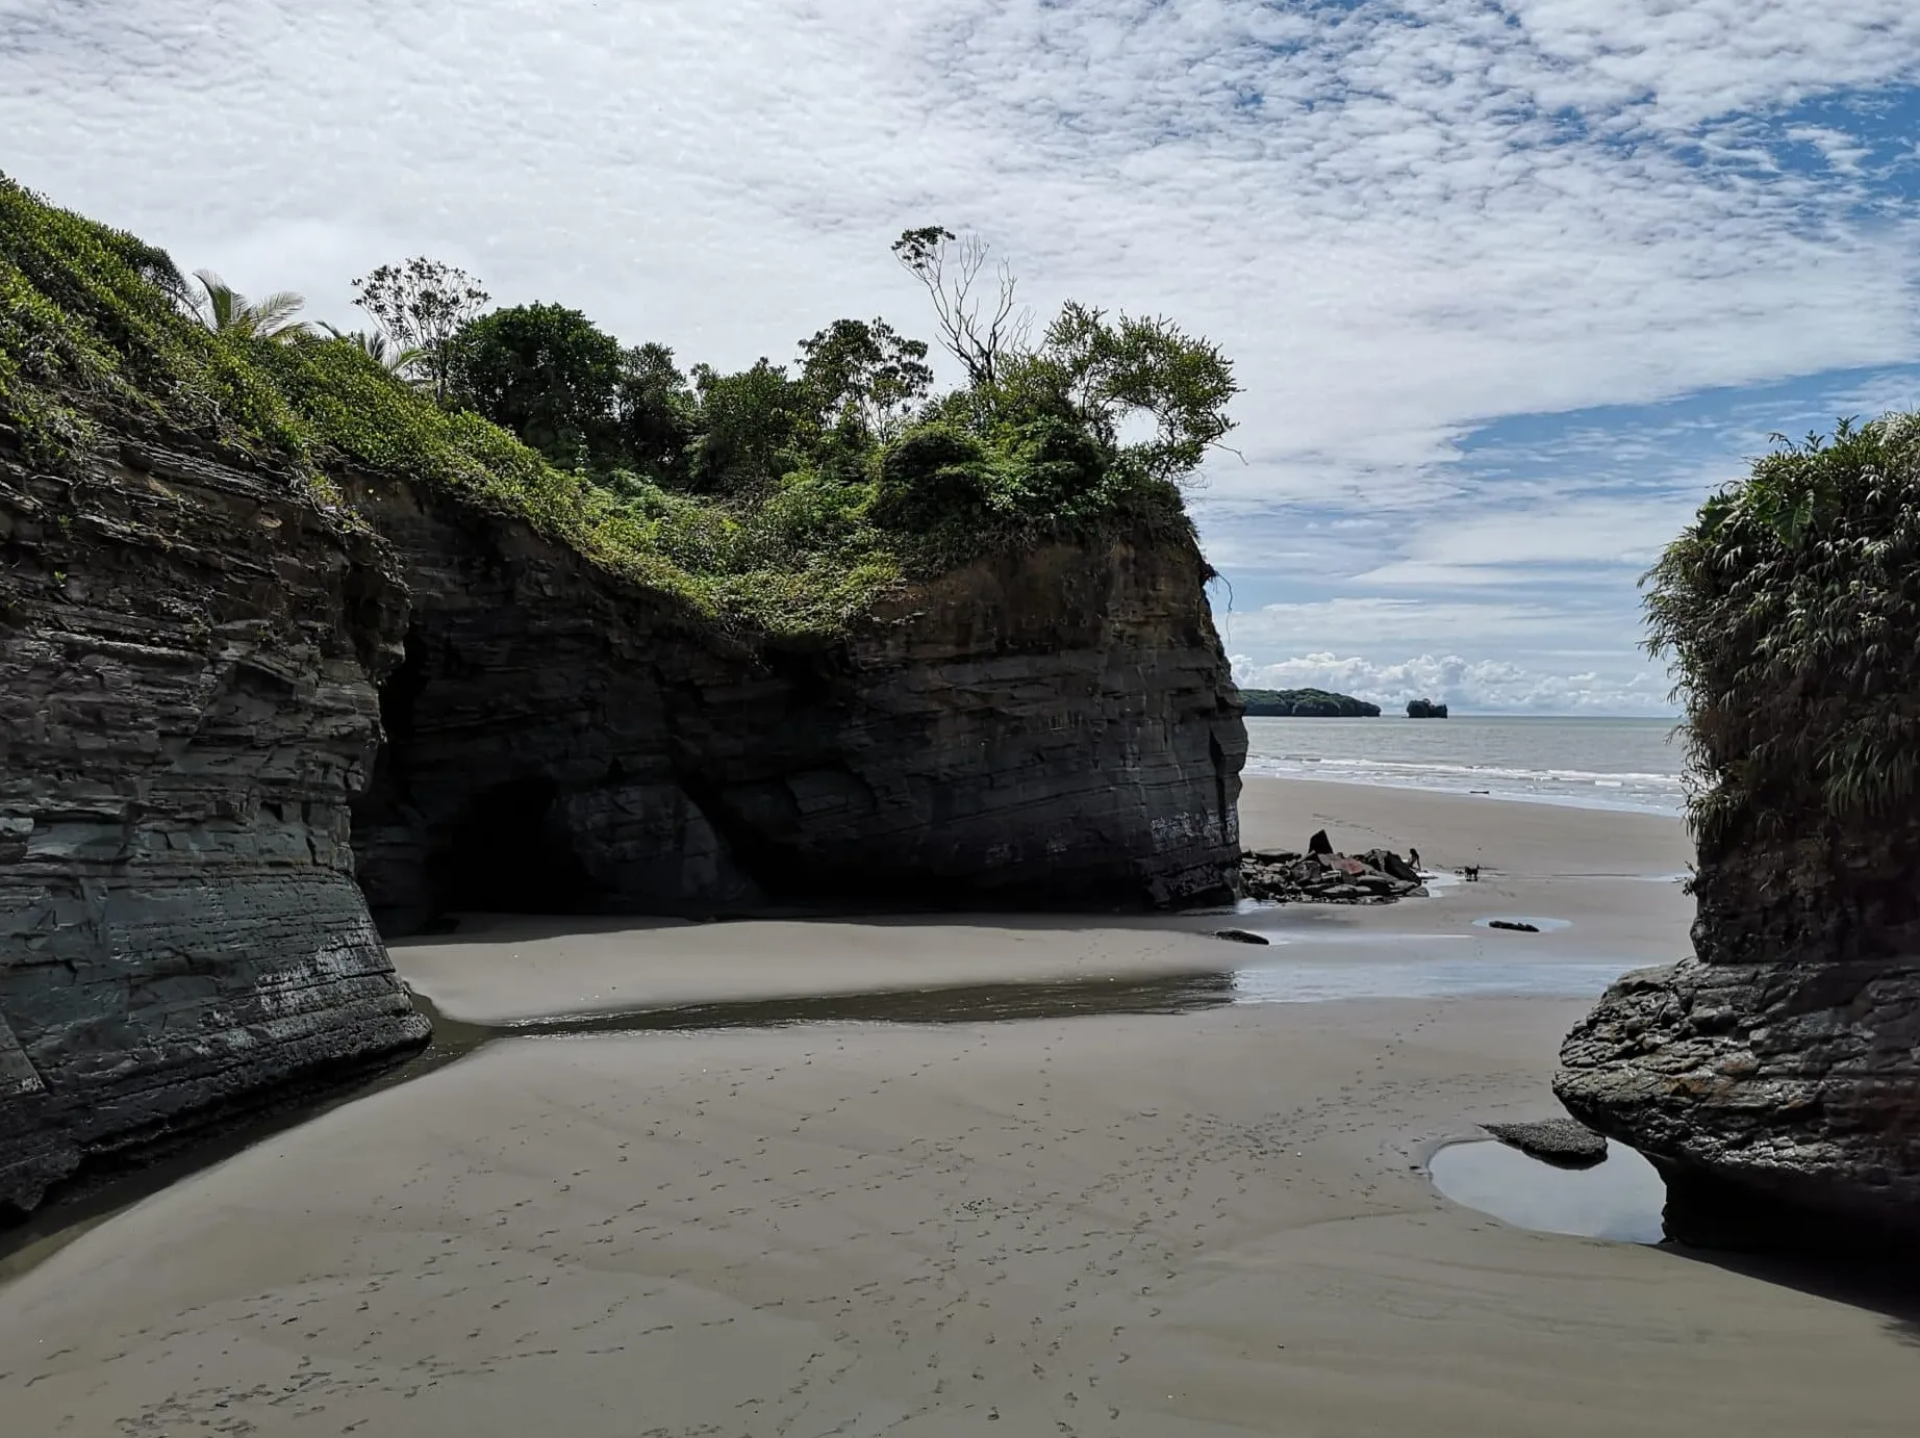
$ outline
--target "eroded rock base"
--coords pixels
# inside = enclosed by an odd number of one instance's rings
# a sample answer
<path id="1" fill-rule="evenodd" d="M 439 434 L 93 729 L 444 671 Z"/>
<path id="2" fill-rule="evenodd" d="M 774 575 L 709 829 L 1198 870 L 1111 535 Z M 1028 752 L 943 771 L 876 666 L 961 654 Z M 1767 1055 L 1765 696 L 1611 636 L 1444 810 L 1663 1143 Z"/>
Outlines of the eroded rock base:
<path id="1" fill-rule="evenodd" d="M 353 882 L 348 797 L 364 783 L 378 734 L 375 682 L 395 658 L 406 602 L 388 554 L 296 479 L 143 443 L 123 442 L 70 475 L 38 473 L 0 431 L 0 1137 L 0 1206 L 27 1208 L 90 1157 L 122 1151 L 316 1073 L 369 1062 L 425 1039 L 428 1024 L 412 1010 Z"/>
<path id="2" fill-rule="evenodd" d="M 1708 964 L 1692 959 L 1670 967 L 1638 971 L 1621 979 L 1564 1042 L 1555 1090 L 1570 1112 L 1589 1127 L 1640 1149 L 1658 1166 L 1669 1187 L 1668 1223 L 1672 1237 L 1701 1246 L 1779 1248 L 1905 1247 L 1920 1242 L 1920 961 L 1904 959 L 1811 965 Z"/>

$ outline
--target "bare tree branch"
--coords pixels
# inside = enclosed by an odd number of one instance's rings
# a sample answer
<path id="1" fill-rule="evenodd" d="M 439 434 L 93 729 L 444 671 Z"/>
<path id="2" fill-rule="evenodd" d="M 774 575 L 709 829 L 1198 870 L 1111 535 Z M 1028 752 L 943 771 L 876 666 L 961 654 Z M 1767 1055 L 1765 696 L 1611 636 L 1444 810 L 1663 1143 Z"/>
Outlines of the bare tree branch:
<path id="1" fill-rule="evenodd" d="M 1025 307 L 1016 312 L 1016 280 L 1004 260 L 997 268 L 997 289 L 990 308 L 976 289 L 989 256 L 989 246 L 975 234 L 961 239 L 943 227 L 932 226 L 904 232 L 892 249 L 898 259 L 926 288 L 934 304 L 940 344 L 964 366 L 971 387 L 992 389 L 1006 357 L 1024 347 L 1032 316 Z"/>

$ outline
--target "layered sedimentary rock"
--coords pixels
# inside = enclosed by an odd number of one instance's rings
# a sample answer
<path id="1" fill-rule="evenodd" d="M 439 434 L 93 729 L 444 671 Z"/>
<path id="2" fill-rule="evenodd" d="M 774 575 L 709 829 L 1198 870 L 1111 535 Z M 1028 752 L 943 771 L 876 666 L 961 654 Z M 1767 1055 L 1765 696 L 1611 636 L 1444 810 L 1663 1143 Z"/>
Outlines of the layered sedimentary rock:
<path id="1" fill-rule="evenodd" d="M 1809 823 L 1796 832 L 1757 808 L 1701 846 L 1693 956 L 1679 964 L 1632 973 L 1614 986 L 1564 1043 L 1556 1090 L 1570 1111 L 1593 1128 L 1643 1149 L 1668 1179 L 1668 1231 L 1684 1241 L 1727 1246 L 1813 1246 L 1920 1241 L 1920 883 L 1920 831 L 1910 822 Z"/>
<path id="2" fill-rule="evenodd" d="M 24 1207 L 89 1156 L 164 1135 L 294 1081 L 372 1061 L 426 1037 L 387 959 L 366 902 L 400 928 L 447 908 L 726 910 L 754 904 L 1160 904 L 1227 896 L 1235 883 L 1242 726 L 1190 541 L 1063 544 L 961 567 L 864 617 L 839 639 L 792 647 L 730 632 L 669 595 L 620 580 L 515 519 L 419 483 L 349 477 L 345 494 L 372 525 L 316 501 L 305 481 L 132 440 L 62 477 L 35 473 L 13 448 L 0 449 L 0 543 L 8 560 L 0 649 L 0 1202 Z"/>
<path id="3" fill-rule="evenodd" d="M 1639 971 L 1616 984 L 1564 1044 L 1556 1090 L 1570 1111 L 1588 1125 L 1644 1150 L 1667 1179 L 1669 1236 L 1706 1246 L 1819 1247 L 1920 1243 L 1920 962 L 1890 959 L 1837 962 L 1707 963 L 1695 958 L 1667 968 Z"/>
<path id="4" fill-rule="evenodd" d="M 974 562 L 883 605 L 841 637 L 791 647 L 761 638 L 733 640 L 670 597 L 618 581 L 513 519 L 489 517 L 443 493 L 385 479 L 350 481 L 352 499 L 402 557 L 414 601 L 404 663 L 382 691 L 389 741 L 354 826 L 360 878 L 377 915 L 394 928 L 455 908 L 715 910 L 747 904 L 1163 904 L 1230 894 L 1238 862 L 1236 802 L 1246 742 L 1238 705 L 1204 598 L 1204 566 L 1189 541 L 1067 543 Z"/>
<path id="5" fill-rule="evenodd" d="M 8 430 L 0 431 L 0 860 L 0 1205 L 27 1206 L 90 1154 L 143 1140 L 293 1079 L 366 1062 L 425 1038 L 352 881 L 347 800 L 368 774 L 379 729 L 375 678 L 397 660 L 406 602 L 389 554 L 325 509 L 300 481 L 131 441 L 61 477 L 33 472 Z"/>

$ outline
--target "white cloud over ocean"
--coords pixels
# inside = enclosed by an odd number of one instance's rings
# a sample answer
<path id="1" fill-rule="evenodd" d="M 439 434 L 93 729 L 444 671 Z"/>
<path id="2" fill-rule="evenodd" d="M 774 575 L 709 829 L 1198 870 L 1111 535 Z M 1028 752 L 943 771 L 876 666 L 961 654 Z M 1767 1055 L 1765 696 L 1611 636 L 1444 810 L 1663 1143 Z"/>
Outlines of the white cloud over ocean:
<path id="1" fill-rule="evenodd" d="M 249 290 L 302 289 L 319 318 L 349 319 L 347 280 L 381 261 L 423 251 L 467 265 L 504 302 L 551 298 L 580 307 L 627 340 L 663 339 L 688 357 L 742 365 L 846 313 L 919 321 L 918 296 L 886 253 L 901 227 L 934 221 L 981 230 L 1016 266 L 1041 309 L 1065 297 L 1168 314 L 1220 341 L 1240 364 L 1240 428 L 1195 499 L 1209 555 L 1230 581 L 1232 647 L 1249 676 L 1353 663 L 1353 685 L 1420 664 L 1483 707 L 1639 710 L 1667 685 L 1639 653 L 1635 579 L 1691 507 L 1773 431 L 1832 421 L 1827 403 L 1920 401 L 1920 102 L 1920 11 L 1903 1 L 1417 0 L 1266 4 L 1235 0 L 954 0 L 937 7 L 857 0 L 0 0 L 0 167 L 62 202 L 136 230 Z"/>

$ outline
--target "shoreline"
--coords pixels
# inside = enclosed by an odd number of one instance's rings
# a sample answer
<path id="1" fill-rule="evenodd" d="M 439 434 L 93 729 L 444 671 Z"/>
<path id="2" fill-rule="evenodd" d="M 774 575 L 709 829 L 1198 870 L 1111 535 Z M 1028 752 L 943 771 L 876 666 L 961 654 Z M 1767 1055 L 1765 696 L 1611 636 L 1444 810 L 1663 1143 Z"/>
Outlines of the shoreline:
<path id="1" fill-rule="evenodd" d="M 1685 817 L 1684 749 L 1674 739 L 1683 721 L 1677 717 L 1625 719 L 1576 716 L 1460 716 L 1445 721 L 1351 720 L 1328 731 L 1319 719 L 1249 717 L 1250 752 L 1243 778 L 1351 784 L 1577 808 Z M 1537 730 L 1548 738 L 1520 740 Z"/>
<path id="2" fill-rule="evenodd" d="M 1210 937 L 1220 915 L 939 916 L 715 923 L 499 920 L 393 948 L 399 971 L 454 1019 L 544 1023 L 546 1036 L 503 1035 L 416 1080 L 363 1093 L 164 1188 L 71 1239 L 0 1290 L 0 1387 L 22 1431 L 247 1431 L 294 1438 L 352 1432 L 452 1432 L 518 1438 L 537 1424 L 581 1438 L 629 1438 L 633 1432 L 1187 1435 L 1405 1432 L 1410 1417 L 1441 1438 L 1500 1432 L 1795 1435 L 1831 1429 L 1894 1438 L 1920 1397 L 1908 1342 L 1884 1313 L 1661 1249 L 1532 1233 L 1445 1200 L 1424 1164 L 1485 1120 L 1548 1117 L 1557 1042 L 1589 1001 L 1562 997 L 1376 997 L 896 1022 L 830 1016 L 794 1025 L 574 1034 L 551 1015 L 677 1003 L 828 1012 L 806 994 L 899 991 L 922 1001 L 959 975 L 975 987 L 1121 984 L 1157 973 L 1500 965 L 1546 974 L 1603 959 L 1624 969 L 1679 956 L 1691 905 L 1670 881 L 1685 835 L 1675 820 L 1254 777 L 1242 802 L 1249 847 L 1292 847 L 1323 826 L 1341 850 L 1415 843 L 1432 869 L 1483 862 L 1484 880 L 1382 907 L 1292 905 L 1258 915 L 1275 946 L 1251 950 Z M 1474 926 L 1497 911 L 1563 916 L 1563 930 L 1509 935 Z"/>
<path id="3" fill-rule="evenodd" d="M 1586 811 L 1645 815 L 1684 821 L 1683 808 L 1596 799 L 1590 800 L 1552 793 L 1522 793 L 1488 790 L 1454 789 L 1382 779 L 1257 771 L 1243 771 L 1243 783 L 1255 780 L 1286 784 L 1301 783 L 1389 789 L 1398 792 L 1427 794 L 1464 800 L 1487 799 L 1495 802 L 1529 804 Z"/>

